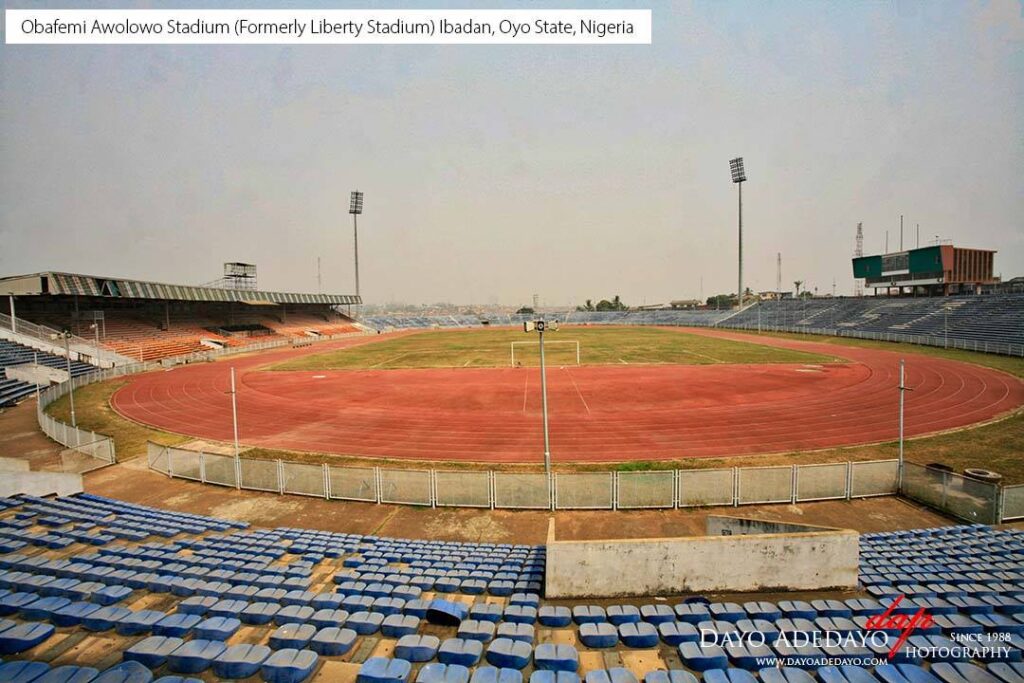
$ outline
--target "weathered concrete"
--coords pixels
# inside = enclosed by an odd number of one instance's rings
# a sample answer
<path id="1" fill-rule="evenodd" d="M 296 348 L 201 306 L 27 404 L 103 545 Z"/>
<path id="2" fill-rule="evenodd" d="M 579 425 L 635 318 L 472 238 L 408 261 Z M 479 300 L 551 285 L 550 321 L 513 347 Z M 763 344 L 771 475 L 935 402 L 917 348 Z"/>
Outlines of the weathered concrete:
<path id="1" fill-rule="evenodd" d="M 608 597 L 706 592 L 729 592 L 837 589 L 853 589 L 857 583 L 859 548 L 859 535 L 853 530 L 801 530 L 795 533 L 757 533 L 677 538 L 588 541 L 558 541 L 555 537 L 553 519 L 549 526 L 547 549 L 546 594 L 548 598 Z"/>
<path id="2" fill-rule="evenodd" d="M 792 533 L 796 534 L 829 531 L 837 531 L 834 527 L 821 526 L 733 516 L 727 515 L 709 515 L 706 519 L 706 531 L 708 536 Z"/>
<path id="3" fill-rule="evenodd" d="M 42 386 L 47 386 L 53 383 L 60 383 L 68 380 L 69 376 L 68 371 L 32 363 L 21 365 L 6 367 L 6 374 L 8 378 L 26 382 Z"/>
<path id="4" fill-rule="evenodd" d="M 27 494 L 37 496 L 57 495 L 64 496 L 83 492 L 83 480 L 81 474 L 48 472 L 5 472 L 0 479 L 0 496 L 10 496 L 20 494 Z"/>
<path id="5" fill-rule="evenodd" d="M 9 472 L 26 472 L 30 470 L 29 462 L 27 461 L 16 458 L 0 457 L 0 472 L 8 473 Z"/>

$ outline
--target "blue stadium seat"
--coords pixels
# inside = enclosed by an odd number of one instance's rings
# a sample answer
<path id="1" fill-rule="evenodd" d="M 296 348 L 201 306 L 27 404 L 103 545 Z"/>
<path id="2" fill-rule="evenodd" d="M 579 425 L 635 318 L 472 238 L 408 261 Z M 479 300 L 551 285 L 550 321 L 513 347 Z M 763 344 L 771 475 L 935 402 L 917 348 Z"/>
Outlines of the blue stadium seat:
<path id="1" fill-rule="evenodd" d="M 169 655 L 184 644 L 184 640 L 179 637 L 157 635 L 148 637 L 125 649 L 122 657 L 126 661 L 136 662 L 150 669 L 157 668 L 165 663 Z"/>
<path id="2" fill-rule="evenodd" d="M 362 664 L 357 675 L 357 683 L 407 683 L 411 673 L 411 665 L 409 661 L 402 659 L 394 659 L 383 657 L 371 657 Z"/>
<path id="3" fill-rule="evenodd" d="M 149 668 L 142 664 L 136 661 L 124 661 L 103 671 L 94 679 L 89 683 L 148 683 L 153 680 L 153 675 Z"/>
<path id="4" fill-rule="evenodd" d="M 529 664 L 532 657 L 532 647 L 528 644 L 521 641 L 516 641 L 506 638 L 497 638 L 489 644 L 485 655 L 488 662 L 492 665 L 499 668 L 509 668 L 521 670 Z"/>
<path id="5" fill-rule="evenodd" d="M 468 683 L 470 678 L 469 669 L 463 666 L 455 664 L 445 664 L 436 662 L 424 665 L 417 674 L 416 683 Z"/>
<path id="6" fill-rule="evenodd" d="M 607 622 L 586 622 L 579 626 L 579 639 L 586 647 L 593 648 L 608 648 L 615 647 L 618 643 L 618 632 L 615 626 Z"/>
<path id="7" fill-rule="evenodd" d="M 576 649 L 570 645 L 549 643 L 542 643 L 534 650 L 534 665 L 538 670 L 575 672 L 579 669 L 579 655 Z"/>
<path id="8" fill-rule="evenodd" d="M 300 683 L 311 676 L 318 662 L 318 654 L 310 650 L 301 649 L 281 649 L 270 655 L 263 663 L 261 667 L 261 677 L 268 683 Z"/>
<path id="9" fill-rule="evenodd" d="M 439 648 L 437 656 L 439 661 L 450 664 L 460 664 L 464 666 L 475 666 L 480 660 L 483 655 L 483 644 L 479 641 L 460 638 L 449 638 L 444 641 Z"/>
<path id="10" fill-rule="evenodd" d="M 656 627 L 653 623 L 645 621 L 638 623 L 629 623 L 623 624 L 618 627 L 618 635 L 623 645 L 627 647 L 640 649 L 657 647 L 659 640 L 658 632 Z"/>
<path id="11" fill-rule="evenodd" d="M 226 648 L 225 644 L 216 640 L 195 639 L 188 642 L 170 653 L 167 658 L 168 668 L 175 673 L 200 673 L 210 667 L 215 659 L 225 652 Z"/>
<path id="12" fill-rule="evenodd" d="M 631 671 L 625 668 L 616 667 L 609 669 L 601 669 L 589 671 L 585 677 L 585 683 L 639 683 Z"/>
<path id="13" fill-rule="evenodd" d="M 273 631 L 270 636 L 269 641 L 270 648 L 277 650 L 282 649 L 294 649 L 299 650 L 306 647 L 316 632 L 316 627 L 310 624 L 286 623 Z"/>
<path id="14" fill-rule="evenodd" d="M 710 645 L 702 646 L 698 643 L 690 642 L 684 642 L 678 646 L 681 659 L 687 667 L 695 671 L 702 672 L 711 669 L 721 669 L 726 668 L 728 661 L 727 656 L 722 648 L 716 645 Z"/>
<path id="15" fill-rule="evenodd" d="M 425 662 L 431 660 L 437 655 L 440 644 L 440 640 L 435 636 L 414 634 L 401 637 L 395 645 L 394 656 L 412 662 Z"/>
<path id="16" fill-rule="evenodd" d="M 88 683 L 97 677 L 99 673 L 98 669 L 87 667 L 72 665 L 66 665 L 53 668 L 39 677 L 34 679 L 34 683 Z M 2 673 L 0 673 L 0 680 L 6 680 Z"/>
<path id="17" fill-rule="evenodd" d="M 331 626 L 317 631 L 310 640 L 308 647 L 322 656 L 338 656 L 343 655 L 351 649 L 355 642 L 357 636 L 356 632 L 350 629 Z"/>
<path id="18" fill-rule="evenodd" d="M 13 661 L 0 664 L 0 679 L 6 683 L 31 683 L 47 673 L 50 669 L 49 665 L 41 662 L 27 661 Z"/>
<path id="19" fill-rule="evenodd" d="M 671 670 L 657 670 L 648 672 L 644 678 L 643 683 L 698 683 L 696 677 L 688 671 L 677 669 Z"/>
<path id="20" fill-rule="evenodd" d="M 242 644 L 236 644 L 228 647 L 213 660 L 212 665 L 214 673 L 221 678 L 236 679 L 247 678 L 258 673 L 263 663 L 271 654 L 270 648 L 264 645 Z"/>

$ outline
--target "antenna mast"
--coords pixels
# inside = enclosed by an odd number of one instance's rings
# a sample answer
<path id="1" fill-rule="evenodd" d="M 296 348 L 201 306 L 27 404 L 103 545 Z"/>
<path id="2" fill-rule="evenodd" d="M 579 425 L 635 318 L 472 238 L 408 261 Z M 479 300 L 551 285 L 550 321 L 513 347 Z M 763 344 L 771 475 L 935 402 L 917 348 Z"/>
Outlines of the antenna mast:
<path id="1" fill-rule="evenodd" d="M 862 223 L 858 223 L 857 226 L 855 244 L 855 258 L 863 257 L 863 232 Z M 863 296 L 863 287 L 861 279 L 855 278 L 854 295 L 858 297 Z"/>

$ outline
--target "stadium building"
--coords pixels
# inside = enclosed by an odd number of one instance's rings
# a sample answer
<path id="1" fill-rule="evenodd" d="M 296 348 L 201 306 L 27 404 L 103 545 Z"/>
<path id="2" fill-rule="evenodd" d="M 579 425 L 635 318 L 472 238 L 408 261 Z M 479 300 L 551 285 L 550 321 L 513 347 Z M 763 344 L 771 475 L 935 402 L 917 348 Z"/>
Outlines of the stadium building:
<path id="1" fill-rule="evenodd" d="M 999 282 L 994 275 L 994 250 L 961 248 L 948 243 L 902 251 L 854 258 L 852 262 L 854 278 L 863 278 L 867 288 L 890 291 L 895 288 L 899 294 L 908 288 L 911 293 L 925 293 L 930 295 L 969 294 L 980 294 L 983 288 Z"/>

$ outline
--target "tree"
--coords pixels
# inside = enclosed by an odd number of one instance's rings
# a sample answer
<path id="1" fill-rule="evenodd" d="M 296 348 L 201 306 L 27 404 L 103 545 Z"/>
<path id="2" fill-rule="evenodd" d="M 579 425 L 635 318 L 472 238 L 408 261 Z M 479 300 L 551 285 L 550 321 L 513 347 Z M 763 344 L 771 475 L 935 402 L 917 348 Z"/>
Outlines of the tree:
<path id="1" fill-rule="evenodd" d="M 535 310 L 531 307 L 526 307 L 524 306 L 517 310 L 515 314 L 519 314 L 530 315 L 535 314 Z"/>

